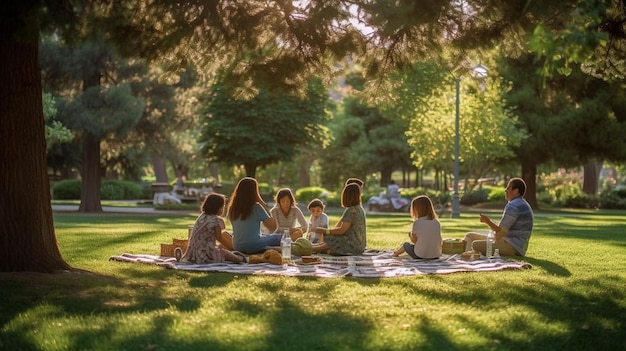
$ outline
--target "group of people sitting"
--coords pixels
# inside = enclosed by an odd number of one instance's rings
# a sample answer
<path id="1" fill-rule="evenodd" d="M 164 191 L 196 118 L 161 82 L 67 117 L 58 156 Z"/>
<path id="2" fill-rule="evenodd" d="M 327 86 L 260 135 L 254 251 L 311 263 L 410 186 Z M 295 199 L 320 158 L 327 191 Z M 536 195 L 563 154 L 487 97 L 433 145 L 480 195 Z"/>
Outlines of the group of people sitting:
<path id="1" fill-rule="evenodd" d="M 310 214 L 308 222 L 296 203 L 294 195 L 290 189 L 280 189 L 276 195 L 274 208 L 269 208 L 261 197 L 257 180 L 247 176 L 238 182 L 230 198 L 227 216 L 232 226 L 232 234 L 226 231 L 223 218 L 226 200 L 223 194 L 213 193 L 206 196 L 201 207 L 201 213 L 196 220 L 190 236 L 187 250 L 176 258 L 182 262 L 201 263 L 222 262 L 246 262 L 247 255 L 263 253 L 270 247 L 279 247 L 283 233 L 287 230 L 293 241 L 304 236 L 312 242 L 312 252 L 336 255 L 360 255 L 366 250 L 366 215 L 362 205 L 362 190 L 364 182 L 357 178 L 349 178 L 345 183 L 341 195 L 341 206 L 345 210 L 335 226 L 330 227 L 323 202 L 318 199 L 312 200 L 307 207 Z M 488 217 L 480 213 L 480 222 L 484 223 L 496 234 L 492 249 L 498 249 L 502 256 L 525 256 L 533 225 L 533 213 L 531 207 L 523 198 L 526 188 L 525 182 L 520 178 L 511 178 L 505 191 L 506 204 L 500 223 L 496 224 Z M 439 258 L 442 254 L 442 230 L 431 200 L 428 196 L 422 195 L 412 199 L 410 212 L 413 223 L 408 240 L 393 252 L 394 257 L 405 253 L 416 259 Z M 467 250 L 486 252 L 487 233 L 468 232 L 464 239 Z"/>

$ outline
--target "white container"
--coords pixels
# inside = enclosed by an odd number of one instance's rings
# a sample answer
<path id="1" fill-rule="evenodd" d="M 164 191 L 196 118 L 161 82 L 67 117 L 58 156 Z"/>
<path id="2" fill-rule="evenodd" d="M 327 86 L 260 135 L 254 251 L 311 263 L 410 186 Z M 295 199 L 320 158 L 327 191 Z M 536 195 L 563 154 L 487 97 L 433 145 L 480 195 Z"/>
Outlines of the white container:
<path id="1" fill-rule="evenodd" d="M 292 240 L 289 233 L 289 230 L 285 230 L 283 236 L 281 240 L 281 254 L 283 262 L 283 264 L 287 263 L 287 262 L 291 261 L 291 248 Z"/>
<path id="2" fill-rule="evenodd" d="M 490 230 L 487 236 L 486 249 L 486 257 L 491 257 L 493 254 L 493 245 L 495 233 L 494 231 Z"/>
<path id="3" fill-rule="evenodd" d="M 348 270 L 351 275 L 352 275 L 356 273 L 356 263 L 354 258 L 353 257 L 349 257 L 348 260 Z"/>

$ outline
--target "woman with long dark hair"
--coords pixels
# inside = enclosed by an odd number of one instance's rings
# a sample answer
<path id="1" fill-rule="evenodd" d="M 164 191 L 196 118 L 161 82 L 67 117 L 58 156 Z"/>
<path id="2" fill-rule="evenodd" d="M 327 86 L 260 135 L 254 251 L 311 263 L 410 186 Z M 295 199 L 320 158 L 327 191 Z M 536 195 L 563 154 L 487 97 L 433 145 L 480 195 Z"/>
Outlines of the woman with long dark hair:
<path id="1" fill-rule="evenodd" d="M 269 215 L 269 208 L 260 195 L 257 179 L 246 177 L 240 180 L 237 184 L 230 199 L 228 212 L 228 216 L 233 228 L 233 248 L 238 251 L 248 254 L 254 254 L 264 252 L 268 246 L 280 246 L 281 234 L 276 234 L 262 235 L 261 230 L 261 222 L 270 232 L 274 232 L 276 225 L 275 219 Z"/>

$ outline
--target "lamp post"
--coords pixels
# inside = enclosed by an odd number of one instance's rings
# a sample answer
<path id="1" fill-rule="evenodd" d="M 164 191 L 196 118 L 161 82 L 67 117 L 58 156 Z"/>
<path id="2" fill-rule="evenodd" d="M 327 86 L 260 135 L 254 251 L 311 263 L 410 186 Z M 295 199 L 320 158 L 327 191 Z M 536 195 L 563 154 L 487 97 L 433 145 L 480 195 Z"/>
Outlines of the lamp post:
<path id="1" fill-rule="evenodd" d="M 455 127 L 454 150 L 454 166 L 453 170 L 454 182 L 454 186 L 452 198 L 452 207 L 451 218 L 460 218 L 460 208 L 459 185 L 459 153 L 460 121 L 460 78 L 455 79 L 456 94 Z"/>
<path id="2" fill-rule="evenodd" d="M 460 78 L 456 78 L 455 81 L 456 95 L 455 118 L 455 127 L 454 150 L 454 169 L 453 167 L 454 185 L 452 199 L 452 207 L 451 218 L 460 218 L 460 207 L 459 184 L 459 167 L 460 159 L 459 154 L 460 144 L 459 140 L 460 136 Z M 480 64 L 472 69 L 471 74 L 474 78 L 478 78 L 482 82 L 487 76 L 488 69 Z M 484 89 L 484 86 L 480 87 Z"/>

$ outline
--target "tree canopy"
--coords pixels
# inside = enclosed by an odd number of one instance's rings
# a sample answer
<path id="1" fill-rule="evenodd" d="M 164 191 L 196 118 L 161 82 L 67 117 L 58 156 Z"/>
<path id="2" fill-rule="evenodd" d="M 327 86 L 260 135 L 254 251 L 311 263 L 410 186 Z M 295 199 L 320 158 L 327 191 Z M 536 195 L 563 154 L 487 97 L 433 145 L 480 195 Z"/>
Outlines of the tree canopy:
<path id="1" fill-rule="evenodd" d="M 239 95 L 237 88 L 224 80 L 218 80 L 213 86 L 212 93 L 205 111 L 205 117 L 199 142 L 208 162 L 218 162 L 228 165 L 244 165 L 247 176 L 254 177 L 258 166 L 265 166 L 280 161 L 288 161 L 293 158 L 298 148 L 319 143 L 323 138 L 325 130 L 324 125 L 327 115 L 325 110 L 328 94 L 319 80 L 311 79 L 307 85 L 306 94 L 302 96 L 280 90 L 273 90 L 267 86 L 256 86 L 257 93 L 251 97 Z"/>

